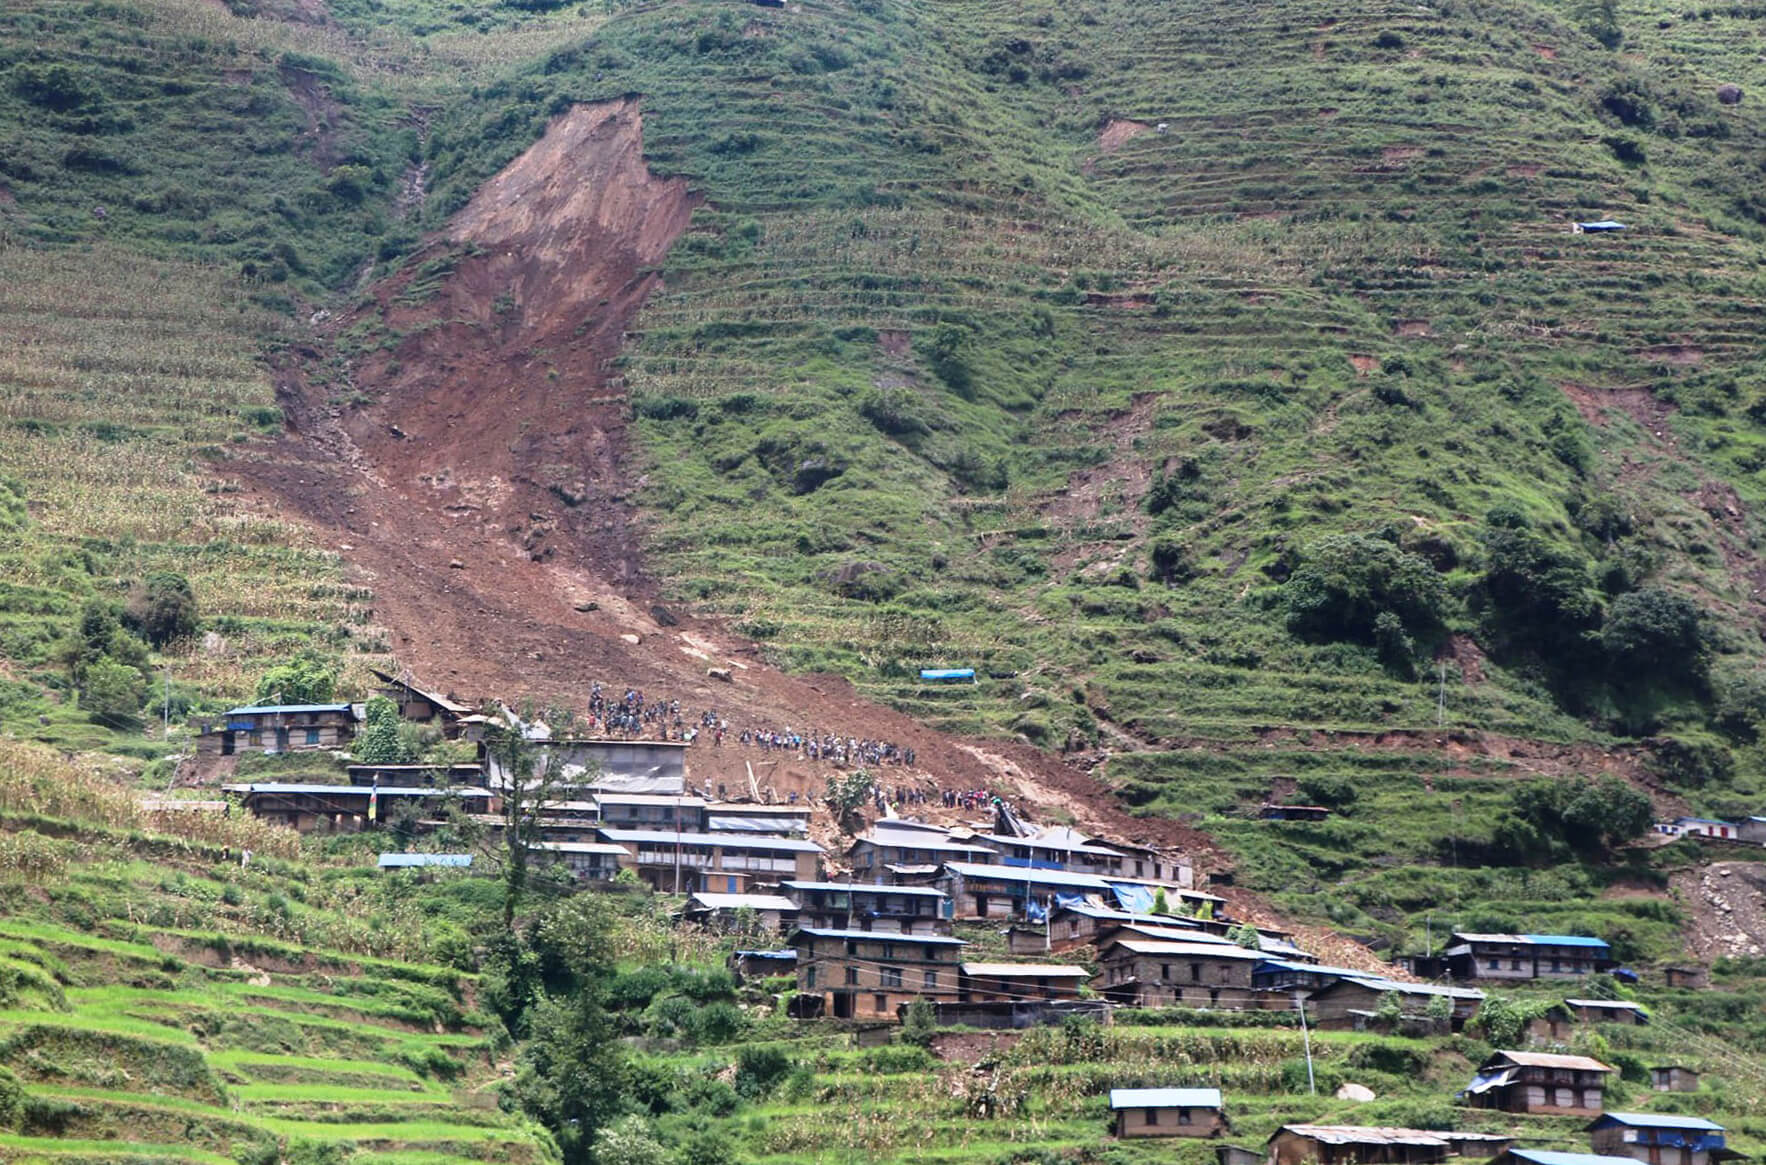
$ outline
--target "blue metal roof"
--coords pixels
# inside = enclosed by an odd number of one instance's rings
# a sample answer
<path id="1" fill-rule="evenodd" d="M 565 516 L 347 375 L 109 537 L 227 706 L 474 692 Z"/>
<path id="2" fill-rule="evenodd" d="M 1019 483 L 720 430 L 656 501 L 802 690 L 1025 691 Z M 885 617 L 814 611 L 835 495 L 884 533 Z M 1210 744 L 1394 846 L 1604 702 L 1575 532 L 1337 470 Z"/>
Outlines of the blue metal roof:
<path id="1" fill-rule="evenodd" d="M 772 951 L 750 950 L 738 950 L 733 953 L 741 958 L 774 959 L 788 961 L 795 961 L 798 957 L 798 952 L 794 950 Z"/>
<path id="2" fill-rule="evenodd" d="M 469 867 L 472 863 L 472 854 L 432 853 L 381 853 L 377 861 L 380 868 L 428 867 Z"/>
<path id="3" fill-rule="evenodd" d="M 1619 1124 L 1639 1127 L 1664 1128 L 1716 1132 L 1724 1132 L 1724 1127 L 1703 1118 L 1668 1114 L 1608 1112 L 1594 1122 L 1591 1128 L 1611 1124 Z"/>
<path id="4" fill-rule="evenodd" d="M 1065 886 L 1102 892 L 1109 889 L 1109 883 L 1103 878 L 1089 875 L 1031 868 L 954 861 L 945 863 L 947 869 L 967 878 L 988 879 L 1011 883 L 1050 886 Z"/>
<path id="5" fill-rule="evenodd" d="M 381 797 L 433 797 L 456 796 L 464 798 L 489 799 L 492 794 L 481 788 L 453 788 L 443 789 L 420 787 L 337 785 L 306 783 L 248 783 L 222 786 L 225 792 L 252 794 L 294 794 L 328 796 L 343 798 L 366 798 L 377 793 Z"/>
<path id="6" fill-rule="evenodd" d="M 346 712 L 351 710 L 352 705 L 348 703 L 333 704 L 282 705 L 248 706 L 233 708 L 222 714 L 227 716 L 256 714 L 287 713 Z"/>
<path id="7" fill-rule="evenodd" d="M 1609 945 L 1606 941 L 1586 936 L 1560 935 L 1524 934 L 1519 937 L 1530 943 L 1545 945 L 1570 946 L 1607 949 Z"/>
<path id="8" fill-rule="evenodd" d="M 1530 1149 L 1512 1148 L 1507 1151 L 1513 1158 L 1539 1165 L 1636 1165 L 1633 1158 L 1627 1157 Z"/>

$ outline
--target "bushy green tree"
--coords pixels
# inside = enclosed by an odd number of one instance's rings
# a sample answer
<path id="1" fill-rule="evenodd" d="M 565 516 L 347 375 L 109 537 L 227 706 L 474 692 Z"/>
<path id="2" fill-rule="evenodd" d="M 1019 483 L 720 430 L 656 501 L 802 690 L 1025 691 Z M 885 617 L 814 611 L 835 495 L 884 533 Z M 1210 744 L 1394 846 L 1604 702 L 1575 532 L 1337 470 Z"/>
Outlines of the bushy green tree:
<path id="1" fill-rule="evenodd" d="M 666 1146 L 656 1138 L 648 1121 L 637 1114 L 628 1114 L 599 1129 L 593 1143 L 593 1159 L 596 1165 L 672 1165 L 672 1157 Z"/>
<path id="2" fill-rule="evenodd" d="M 830 775 L 827 779 L 825 802 L 842 831 L 851 836 L 863 827 L 862 809 L 872 801 L 874 794 L 874 781 L 866 769 L 859 769 L 850 773 Z"/>
<path id="3" fill-rule="evenodd" d="M 1645 834 L 1650 828 L 1654 815 L 1650 797 L 1618 777 L 1606 774 L 1598 779 L 1538 780 L 1518 784 L 1510 791 L 1510 810 L 1494 831 L 1496 843 L 1514 861 L 1544 865 L 1562 856 L 1564 849 L 1585 857 L 1600 857 L 1617 846 Z"/>
<path id="4" fill-rule="evenodd" d="M 92 713 L 94 719 L 113 727 L 130 727 L 137 723 L 145 693 L 146 681 L 142 672 L 105 655 L 88 668 L 86 681 L 80 692 L 80 706 Z"/>
<path id="5" fill-rule="evenodd" d="M 1653 585 L 1619 597 L 1612 605 L 1599 638 L 1616 674 L 1625 677 L 1648 677 L 1652 684 L 1703 681 L 1707 666 L 1704 636 L 1705 613 L 1696 603 L 1682 595 Z"/>
<path id="6" fill-rule="evenodd" d="M 1585 558 L 1532 528 L 1517 511 L 1499 509 L 1490 513 L 1481 536 L 1486 556 L 1485 569 L 1471 597 L 1474 609 L 1479 611 L 1485 644 L 1498 657 L 1535 657 L 1551 665 L 1565 666 L 1582 651 L 1582 636 L 1599 626 L 1601 615 L 1598 595 L 1591 583 Z"/>
<path id="7" fill-rule="evenodd" d="M 131 595 L 125 616 L 128 626 L 158 648 L 196 632 L 200 622 L 197 601 L 190 583 L 184 575 L 172 572 L 157 572 L 148 576 L 144 584 Z"/>
<path id="8" fill-rule="evenodd" d="M 388 697 L 378 696 L 368 701 L 365 711 L 365 722 L 354 743 L 353 756 L 359 763 L 380 765 L 413 763 L 418 757 L 408 747 L 401 729 L 402 722 L 396 704 Z"/>
<path id="9" fill-rule="evenodd" d="M 337 677 L 336 666 L 309 649 L 301 652 L 287 662 L 268 669 L 260 678 L 256 687 L 256 699 L 263 704 L 321 704 L 330 702 L 335 698 Z"/>
<path id="10" fill-rule="evenodd" d="M 1383 538 L 1354 533 L 1324 537 L 1305 548 L 1300 565 L 1282 587 L 1289 629 L 1301 637 L 1318 641 L 1346 641 L 1378 645 L 1384 655 L 1409 655 L 1416 642 L 1433 643 L 1443 635 L 1448 596 L 1444 583 L 1428 561 Z"/>

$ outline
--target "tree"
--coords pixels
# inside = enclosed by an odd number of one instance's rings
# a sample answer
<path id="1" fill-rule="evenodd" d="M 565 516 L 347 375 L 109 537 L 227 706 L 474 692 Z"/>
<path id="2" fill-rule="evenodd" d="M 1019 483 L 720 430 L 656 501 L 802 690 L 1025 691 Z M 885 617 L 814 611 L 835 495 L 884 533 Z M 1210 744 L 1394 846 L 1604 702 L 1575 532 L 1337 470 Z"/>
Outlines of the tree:
<path id="1" fill-rule="evenodd" d="M 1283 586 L 1289 629 L 1303 638 L 1318 641 L 1347 641 L 1378 645 L 1388 654 L 1415 640 L 1431 643 L 1443 634 L 1448 591 L 1428 560 L 1405 551 L 1386 539 L 1365 535 L 1345 534 L 1325 537 L 1305 548 L 1300 565 Z"/>
<path id="2" fill-rule="evenodd" d="M 387 697 L 377 696 L 367 701 L 364 726 L 355 739 L 353 755 L 358 763 L 376 765 L 413 763 L 418 757 L 408 747 L 401 729 L 402 721 L 396 704 Z"/>
<path id="3" fill-rule="evenodd" d="M 1481 537 L 1486 553 L 1485 570 L 1469 599 L 1481 616 L 1483 636 L 1492 653 L 1502 658 L 1531 657 L 1562 673 L 1586 654 L 1582 638 L 1601 624 L 1600 599 L 1592 586 L 1585 559 L 1530 528 L 1517 510 L 1497 509 L 1488 516 Z"/>
<path id="4" fill-rule="evenodd" d="M 1430 1019 L 1438 1022 L 1451 1021 L 1453 1010 L 1452 998 L 1443 994 L 1437 994 L 1431 996 L 1426 1008 L 1426 1014 Z"/>
<path id="5" fill-rule="evenodd" d="M 844 775 L 830 775 L 827 779 L 825 801 L 842 831 L 849 835 L 857 833 L 863 826 L 862 810 L 874 797 L 874 781 L 866 769 L 860 769 Z"/>
<path id="6" fill-rule="evenodd" d="M 1156 887 L 1153 900 L 1152 913 L 1156 915 L 1169 915 L 1171 912 L 1166 890 L 1162 887 Z"/>
<path id="7" fill-rule="evenodd" d="M 1597 857 L 1649 831 L 1655 815 L 1649 797 L 1616 776 L 1605 775 L 1598 779 L 1536 780 L 1517 785 L 1510 791 L 1510 818 L 1497 827 L 1496 841 L 1518 860 L 1548 861 L 1555 842 L 1585 857 Z"/>
<path id="8" fill-rule="evenodd" d="M 540 823 L 542 811 L 550 804 L 563 777 L 564 752 L 527 738 L 525 723 L 537 718 L 529 708 L 526 715 L 513 725 L 494 720 L 486 739 L 486 754 L 502 773 L 502 834 L 489 857 L 502 866 L 504 886 L 503 910 L 505 927 L 512 927 L 518 907 L 528 888 L 531 850 L 543 839 Z M 571 719 L 567 711 L 552 709 L 544 717 L 547 722 L 564 727 Z"/>
<path id="9" fill-rule="evenodd" d="M 593 1143 L 593 1158 L 597 1165 L 671 1165 L 671 1156 L 667 1148 L 655 1137 L 647 1120 L 635 1114 L 628 1114 L 599 1130 Z"/>
<path id="10" fill-rule="evenodd" d="M 134 590 L 125 613 L 126 623 L 155 647 L 162 647 L 175 640 L 193 634 L 199 626 L 198 605 L 189 581 L 184 575 L 171 572 L 157 572 L 148 576 L 144 585 Z"/>
<path id="11" fill-rule="evenodd" d="M 1375 1018 L 1389 1028 L 1397 1025 L 1403 1017 L 1402 999 L 1398 991 L 1386 991 L 1381 994 L 1375 1007 Z"/>
<path id="12" fill-rule="evenodd" d="M 260 678 L 256 687 L 256 698 L 260 704 L 325 704 L 335 699 L 337 672 L 334 665 L 310 649 L 304 649 L 286 663 L 268 669 Z"/>
<path id="13" fill-rule="evenodd" d="M 102 656 L 87 669 L 85 684 L 80 693 L 79 705 L 92 713 L 92 718 L 112 727 L 132 727 L 137 723 L 145 691 L 145 678 L 141 672 L 108 656 Z"/>
<path id="14" fill-rule="evenodd" d="M 1601 644 L 1617 676 L 1644 677 L 1656 682 L 1701 681 L 1706 673 L 1704 632 L 1705 612 L 1690 599 L 1660 587 L 1646 587 L 1615 599 L 1600 634 Z"/>
<path id="15" fill-rule="evenodd" d="M 538 983 L 527 1023 L 531 1036 L 520 1058 L 512 1093 L 524 1111 L 547 1126 L 554 1134 L 566 1165 L 590 1165 L 601 1130 L 612 1124 L 625 1108 L 630 1074 L 618 1033 L 605 1008 L 605 987 L 615 967 L 608 932 L 610 914 L 605 902 L 593 896 L 580 895 L 564 901 L 535 921 L 530 929 L 528 973 Z"/>

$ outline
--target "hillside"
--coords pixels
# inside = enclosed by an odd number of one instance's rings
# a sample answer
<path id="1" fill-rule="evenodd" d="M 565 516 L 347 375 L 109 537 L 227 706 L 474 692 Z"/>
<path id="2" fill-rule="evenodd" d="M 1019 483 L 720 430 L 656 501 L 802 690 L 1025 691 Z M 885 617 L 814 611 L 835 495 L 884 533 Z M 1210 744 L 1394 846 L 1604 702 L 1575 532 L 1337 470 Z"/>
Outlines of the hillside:
<path id="1" fill-rule="evenodd" d="M 406 669 L 462 699 L 583 703 L 589 683 L 647 688 L 752 727 L 805 727 L 906 744 L 926 787 L 996 789 L 1060 822 L 1183 845 L 1256 916 L 1336 932 L 1383 954 L 1420 952 L 1447 928 L 1601 934 L 1638 966 L 1727 957 L 1712 993 L 1650 996 L 1673 1021 L 1640 1037 L 1639 1057 L 1740 1048 L 1708 1109 L 1740 1116 L 1757 1073 L 1760 934 L 1751 862 L 1605 832 L 1643 793 L 1654 816 L 1766 814 L 1766 564 L 1759 549 L 1766 492 L 1766 63 L 1755 8 L 1448 0 L 1381 7 L 965 0 L 605 0 L 17 0 L 0 13 L 0 468 L 0 728 L 148 791 L 191 780 L 184 718 L 252 699 L 266 670 L 302 654 L 358 697 L 371 666 Z M 106 836 L 45 877 L 9 869 L 0 935 L 50 1010 L 93 1031 L 194 1046 L 196 1084 L 152 1109 L 133 1088 L 45 1070 L 36 1096 L 87 1106 L 47 1137 L 179 1144 L 170 1109 L 210 1123 L 195 1158 L 324 1137 L 309 1122 L 351 1123 L 350 1161 L 442 1161 L 467 1124 L 542 1161 L 545 1138 L 490 1106 L 510 1051 L 470 1003 L 497 932 L 483 901 L 461 908 L 458 976 L 431 980 L 430 919 L 402 919 L 408 947 L 375 951 L 338 889 L 298 941 L 325 970 L 203 965 L 192 937 L 147 977 L 143 911 L 182 899 L 174 875 L 290 901 L 312 878 L 367 887 L 360 851 L 311 843 L 250 878 Z M 1097 1048 L 1042 1046 L 942 1069 L 904 1049 L 786 1048 L 806 1069 L 787 1090 L 705 1102 L 747 1158 L 1002 1159 L 1049 1130 L 1050 1153 L 1090 1151 L 1101 1085 L 1173 1054 L 1260 1097 L 1242 1115 L 1256 1135 L 1323 1110 L 1296 1095 L 1291 1032 L 1234 1035 L 1159 1016 Z M 183 1022 L 236 1004 L 322 1017 L 355 971 L 370 985 L 416 977 L 462 1005 L 440 1032 L 409 1032 L 402 987 L 361 1048 L 311 1033 L 272 1054 L 360 1063 L 466 1048 L 456 1081 L 419 1066 L 396 1081 L 434 1137 L 370 1132 L 395 1106 L 366 1067 L 254 1072 L 255 1041 Z M 1483 1048 L 1349 1040 L 1330 1054 L 1383 1074 L 1381 1121 L 1422 1123 Z M 692 1038 L 651 1017 L 621 1029 L 674 1069 L 717 1077 L 746 1037 Z M 752 755 L 697 750 L 695 780 L 745 785 Z M 276 935 L 277 922 L 223 913 L 167 930 Z M 1327 822 L 1259 821 L 1267 801 L 1326 805 Z M 975 1123 L 1015 1087 L 1038 1097 L 992 1133 Z M 826 772 L 780 762 L 777 787 L 814 793 Z M 366 1090 L 337 1112 L 312 1109 L 315 1085 Z M 925 684 L 921 667 L 975 667 L 975 685 Z M 627 963 L 656 911 L 630 902 Z M 706 1113 L 653 1111 L 670 1137 Z M 6 1013 L 8 1033 L 63 1022 Z M 781 1021 L 747 1042 L 801 1037 Z M 76 964 L 117 943 L 100 975 Z"/>

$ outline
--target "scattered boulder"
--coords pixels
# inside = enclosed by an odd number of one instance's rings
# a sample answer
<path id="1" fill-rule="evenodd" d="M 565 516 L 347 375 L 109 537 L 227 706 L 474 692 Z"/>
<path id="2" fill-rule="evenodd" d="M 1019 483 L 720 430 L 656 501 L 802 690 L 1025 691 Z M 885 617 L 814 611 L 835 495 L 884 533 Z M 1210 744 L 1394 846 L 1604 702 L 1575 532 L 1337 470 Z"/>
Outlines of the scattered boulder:
<path id="1" fill-rule="evenodd" d="M 712 667 L 707 669 L 706 674 L 708 678 L 727 683 L 733 683 L 733 676 L 730 668 Z"/>
<path id="2" fill-rule="evenodd" d="M 464 570 L 466 565 L 462 559 L 455 558 L 450 560 L 449 565 L 449 569 L 460 570 Z"/>
<path id="3" fill-rule="evenodd" d="M 1739 85 L 1732 83 L 1726 83 L 1719 86 L 1716 92 L 1717 99 L 1720 104 L 1732 106 L 1741 104 L 1745 93 Z"/>
<path id="4" fill-rule="evenodd" d="M 1337 1099 L 1360 1102 L 1371 1102 L 1376 1098 L 1376 1094 L 1370 1089 L 1365 1086 L 1351 1082 L 1346 1082 L 1335 1093 Z"/>
<path id="5" fill-rule="evenodd" d="M 588 600 L 574 604 L 573 609 L 578 612 L 586 613 L 599 610 L 599 606 L 598 602 Z"/>
<path id="6" fill-rule="evenodd" d="M 620 634 L 620 639 L 630 645 L 635 646 L 639 645 L 642 641 L 640 635 L 629 633 Z"/>
<path id="7" fill-rule="evenodd" d="M 673 627 L 678 625 L 679 621 L 677 617 L 664 606 L 658 604 L 651 607 L 651 615 L 660 627 Z"/>

